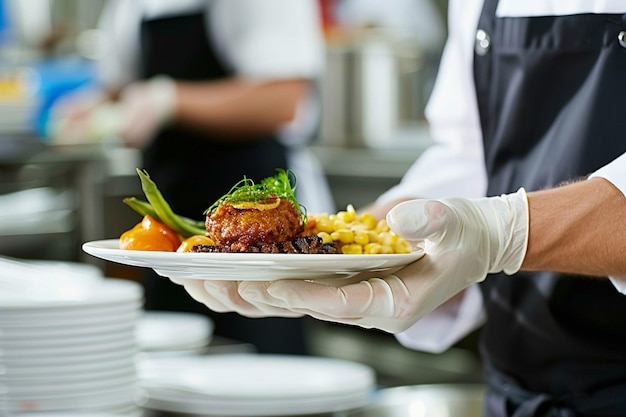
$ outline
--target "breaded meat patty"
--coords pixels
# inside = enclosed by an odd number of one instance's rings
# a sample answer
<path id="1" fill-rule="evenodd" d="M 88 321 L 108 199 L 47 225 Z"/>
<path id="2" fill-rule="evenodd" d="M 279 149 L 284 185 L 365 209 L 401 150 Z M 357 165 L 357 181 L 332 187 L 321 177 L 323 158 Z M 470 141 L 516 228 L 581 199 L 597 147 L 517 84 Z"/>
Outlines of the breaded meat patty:
<path id="1" fill-rule="evenodd" d="M 218 245 L 228 246 L 234 251 L 242 250 L 251 245 L 260 245 L 293 240 L 297 238 L 304 230 L 304 224 L 301 213 L 291 202 L 286 199 L 275 198 L 275 199 L 257 203 L 233 204 L 225 201 L 207 214 L 206 221 L 207 235 Z"/>

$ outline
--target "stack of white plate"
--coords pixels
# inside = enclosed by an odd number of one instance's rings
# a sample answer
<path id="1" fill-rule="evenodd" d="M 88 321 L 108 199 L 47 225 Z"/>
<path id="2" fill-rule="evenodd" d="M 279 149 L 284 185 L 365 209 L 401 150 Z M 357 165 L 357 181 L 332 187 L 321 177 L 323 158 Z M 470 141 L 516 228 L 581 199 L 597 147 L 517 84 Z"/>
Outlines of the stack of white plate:
<path id="1" fill-rule="evenodd" d="M 357 408 L 369 403 L 375 386 L 375 375 L 372 369 L 362 364 L 336 359 L 300 356 L 256 354 L 222 354 L 202 356 L 184 356 L 172 358 L 152 358 L 141 361 L 139 369 L 140 385 L 144 388 L 146 397 L 144 408 L 151 410 L 207 416 L 288 416 L 340 412 Z"/>
<path id="2" fill-rule="evenodd" d="M 173 355 L 202 353 L 208 346 L 212 339 L 214 323 L 209 317 L 200 314 L 183 312 L 151 311 L 147 311 L 142 314 L 137 324 L 137 341 L 140 350 L 150 355 Z"/>
<path id="3" fill-rule="evenodd" d="M 26 266 L 0 261 L 0 316 L 0 415 L 20 416 L 27 413 L 58 413 L 67 415 L 71 413 L 112 413 L 128 416 L 140 415 L 136 402 L 137 384 L 135 324 L 140 314 L 143 294 L 140 285 L 131 281 L 99 277 L 95 275 L 63 274 L 45 263 Z M 9 270 L 23 274 L 12 280 Z"/>

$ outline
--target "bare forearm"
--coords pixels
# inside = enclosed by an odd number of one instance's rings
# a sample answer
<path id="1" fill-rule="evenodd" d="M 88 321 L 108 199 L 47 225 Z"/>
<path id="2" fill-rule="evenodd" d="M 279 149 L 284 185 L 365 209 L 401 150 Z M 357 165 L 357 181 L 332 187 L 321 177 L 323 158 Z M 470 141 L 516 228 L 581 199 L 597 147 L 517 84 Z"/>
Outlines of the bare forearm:
<path id="1" fill-rule="evenodd" d="M 530 216 L 529 240 L 527 253 L 522 266 L 522 270 L 550 270 L 596 276 L 626 276 L 626 199 L 622 193 L 609 182 L 601 178 L 593 178 L 549 190 L 528 193 Z"/>
<path id="2" fill-rule="evenodd" d="M 293 119 L 299 101 L 303 95 L 307 93 L 308 82 L 304 80 L 292 80 L 260 83 L 235 78 L 214 82 L 177 82 L 177 96 L 176 123 L 199 130 L 226 136 L 232 139 L 237 138 L 245 139 L 249 137 L 269 134 Z"/>

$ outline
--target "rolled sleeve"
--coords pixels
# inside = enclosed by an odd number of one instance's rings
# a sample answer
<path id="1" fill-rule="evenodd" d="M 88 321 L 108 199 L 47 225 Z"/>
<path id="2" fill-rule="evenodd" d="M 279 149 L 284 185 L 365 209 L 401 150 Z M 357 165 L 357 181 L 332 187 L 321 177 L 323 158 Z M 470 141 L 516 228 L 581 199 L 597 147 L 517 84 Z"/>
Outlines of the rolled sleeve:
<path id="1" fill-rule="evenodd" d="M 626 198 L 626 152 L 610 163 L 601 168 L 590 175 L 589 178 L 598 177 L 604 178 L 609 181 L 621 191 Z M 622 294 L 626 295 L 626 277 L 609 277 L 616 289 Z"/>

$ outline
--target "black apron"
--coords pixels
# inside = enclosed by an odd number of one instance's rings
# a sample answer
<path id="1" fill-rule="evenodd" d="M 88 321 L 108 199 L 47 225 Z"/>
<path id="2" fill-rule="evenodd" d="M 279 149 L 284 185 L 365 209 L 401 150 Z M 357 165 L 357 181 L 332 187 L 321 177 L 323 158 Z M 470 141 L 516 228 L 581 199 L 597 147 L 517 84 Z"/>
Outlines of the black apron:
<path id="1" fill-rule="evenodd" d="M 474 72 L 488 177 L 488 195 L 515 192 L 520 186 L 534 191 L 586 176 L 626 151 L 626 121 L 622 104 L 626 96 L 626 49 L 618 39 L 619 32 L 626 30 L 626 20 L 622 15 L 592 14 L 520 18 L 495 18 L 496 0 L 486 0 L 479 23 L 474 60 Z M 486 412 L 487 416 L 626 416 L 626 297 L 617 292 L 608 279 L 594 279 L 578 276 L 564 276 L 550 272 L 490 276 L 481 285 L 488 317 L 481 339 L 481 351 L 486 364 L 492 370 Z"/>
<path id="2" fill-rule="evenodd" d="M 144 167 L 155 181 L 175 212 L 188 217 L 203 220 L 205 210 L 245 176 L 257 182 L 266 177 L 275 175 L 277 168 L 287 168 L 285 148 L 272 136 L 242 143 L 230 143 L 227 137 L 216 137 L 204 132 L 190 131 L 174 125 L 160 132 L 145 150 L 143 156 Z M 192 81 L 205 81 L 222 79 L 233 75 L 220 60 L 211 42 L 204 12 L 143 21 L 141 27 L 141 51 L 142 77 L 146 79 L 159 75 L 167 75 L 177 80 Z M 194 301 L 180 286 L 172 284 L 169 280 L 152 275 L 146 279 L 146 309 L 159 310 L 188 311 L 207 314 L 215 321 L 217 335 L 253 344 L 262 352 L 275 353 L 306 353 L 302 320 L 272 318 L 264 319 L 248 319 L 234 313 L 220 314 L 210 313 L 205 306 Z"/>

